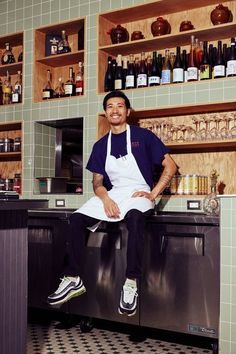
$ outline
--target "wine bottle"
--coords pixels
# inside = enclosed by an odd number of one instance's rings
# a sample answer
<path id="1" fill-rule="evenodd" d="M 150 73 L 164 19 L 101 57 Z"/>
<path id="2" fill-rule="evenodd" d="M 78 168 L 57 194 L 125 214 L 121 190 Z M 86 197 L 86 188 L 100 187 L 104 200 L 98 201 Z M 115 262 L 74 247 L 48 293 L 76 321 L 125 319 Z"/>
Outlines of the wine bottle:
<path id="1" fill-rule="evenodd" d="M 139 58 L 137 57 L 136 56 L 134 61 L 135 75 L 135 87 L 137 87 L 137 80 L 139 72 L 140 63 L 139 62 Z"/>
<path id="2" fill-rule="evenodd" d="M 209 56 L 210 72 L 210 78 L 214 78 L 214 74 L 213 70 L 214 66 L 214 57 L 213 44 L 209 44 L 208 54 Z"/>
<path id="3" fill-rule="evenodd" d="M 162 69 L 161 80 L 161 84 L 169 84 L 171 81 L 171 66 L 169 58 L 169 49 L 165 49 L 165 55 L 163 64 Z"/>
<path id="4" fill-rule="evenodd" d="M 5 51 L 3 52 L 1 60 L 2 64 L 3 65 L 15 63 L 15 59 L 13 54 L 11 50 L 9 42 L 6 42 L 5 45 Z"/>
<path id="5" fill-rule="evenodd" d="M 83 68 L 83 62 L 81 61 L 79 61 L 78 66 L 78 70 L 76 74 L 75 83 L 75 91 L 77 96 L 82 95 L 83 95 L 84 91 L 84 81 L 83 77 L 84 73 Z"/>
<path id="6" fill-rule="evenodd" d="M 134 62 L 134 58 L 133 54 L 130 54 L 129 59 L 128 68 L 126 78 L 125 88 L 127 89 L 131 89 L 135 88 L 135 73 Z"/>
<path id="7" fill-rule="evenodd" d="M 61 34 L 62 39 L 59 41 L 58 46 L 58 54 L 61 54 L 71 52 L 71 48 L 67 39 L 66 33 L 64 29 L 63 31 L 62 29 Z"/>
<path id="8" fill-rule="evenodd" d="M 149 81 L 149 77 L 151 76 L 152 64 L 152 60 L 150 55 L 148 55 L 146 60 L 147 74 L 147 81 Z"/>
<path id="9" fill-rule="evenodd" d="M 222 46 L 222 41 L 218 41 L 218 43 L 217 52 L 214 64 L 214 78 L 220 78 L 225 77 L 225 67 L 223 55 Z"/>
<path id="10" fill-rule="evenodd" d="M 69 67 L 69 77 L 67 81 L 66 81 L 64 86 L 65 92 L 65 96 L 74 96 L 75 94 L 75 85 L 73 73 L 73 68 L 71 67 Z"/>
<path id="11" fill-rule="evenodd" d="M 126 79 L 128 68 L 128 64 L 127 60 L 128 62 L 126 55 L 123 59 L 122 74 L 122 89 L 125 89 L 126 83 Z"/>
<path id="12" fill-rule="evenodd" d="M 145 60 L 145 52 L 142 52 L 141 54 L 141 58 L 139 68 L 139 72 L 137 78 L 137 86 L 138 88 L 147 87 L 147 68 Z"/>
<path id="13" fill-rule="evenodd" d="M 231 38 L 231 44 L 228 58 L 227 59 L 227 76 L 230 77 L 232 76 L 236 76 L 236 51 L 235 38 Z"/>
<path id="14" fill-rule="evenodd" d="M 107 67 L 104 79 L 104 90 L 105 92 L 112 91 L 114 88 L 114 80 L 112 66 L 112 57 L 110 56 L 108 56 L 108 60 Z"/>
<path id="15" fill-rule="evenodd" d="M 123 55 L 119 54 L 117 56 L 116 63 L 117 61 L 115 76 L 114 82 L 114 86 L 115 90 L 121 90 L 122 88 L 123 75 L 122 60 L 122 56 Z"/>
<path id="16" fill-rule="evenodd" d="M 51 74 L 49 68 L 47 71 L 47 80 L 45 85 L 43 89 L 43 92 L 42 97 L 45 101 L 45 99 L 49 99 L 53 98 L 54 90 L 53 92 L 51 81 Z"/>
<path id="17" fill-rule="evenodd" d="M 181 47 L 177 46 L 176 51 L 176 55 L 173 67 L 173 83 L 182 83 L 184 80 L 184 72 L 183 65 L 180 53 L 180 48 Z"/>
<path id="18" fill-rule="evenodd" d="M 187 82 L 187 72 L 188 62 L 187 53 L 185 49 L 182 52 L 182 60 L 183 66 L 184 78 L 184 82 Z"/>
<path id="19" fill-rule="evenodd" d="M 14 85 L 12 93 L 12 103 L 20 103 L 22 99 L 22 88 L 21 75 L 21 71 L 18 71 L 17 74 L 17 79 Z"/>
<path id="20" fill-rule="evenodd" d="M 157 53 L 155 50 L 153 53 L 151 69 L 151 73 L 148 79 L 148 86 L 155 86 L 160 85 L 160 75 L 159 68 L 157 60 Z"/>
<path id="21" fill-rule="evenodd" d="M 198 69 L 196 59 L 196 53 L 194 43 L 194 37 L 192 34 L 191 39 L 190 50 L 188 60 L 187 77 L 187 81 L 197 81 L 198 79 Z"/>
<path id="22" fill-rule="evenodd" d="M 58 80 L 58 85 L 55 90 L 54 95 L 55 98 L 60 98 L 65 96 L 64 84 L 62 80 L 62 77 L 59 77 Z"/>
<path id="23" fill-rule="evenodd" d="M 203 43 L 203 55 L 202 60 L 200 64 L 200 70 L 199 77 L 200 75 L 200 80 L 206 80 L 211 78 L 210 73 L 211 69 L 210 66 L 210 62 L 208 52 L 208 43 L 209 42 L 205 41 Z"/>
<path id="24" fill-rule="evenodd" d="M 4 80 L 2 89 L 3 93 L 3 104 L 11 104 L 12 94 L 12 89 L 11 78 L 8 70 L 7 69 L 6 78 L 5 80 Z"/>

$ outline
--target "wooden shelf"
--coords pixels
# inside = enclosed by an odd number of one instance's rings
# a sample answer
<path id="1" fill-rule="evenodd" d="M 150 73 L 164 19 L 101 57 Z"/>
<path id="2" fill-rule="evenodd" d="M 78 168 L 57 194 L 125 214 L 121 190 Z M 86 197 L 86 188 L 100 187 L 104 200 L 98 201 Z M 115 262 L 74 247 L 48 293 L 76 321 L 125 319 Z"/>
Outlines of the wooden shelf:
<path id="1" fill-rule="evenodd" d="M 58 67 L 70 65 L 77 63 L 80 61 L 82 61 L 84 57 L 84 51 L 82 50 L 80 51 L 75 52 L 71 53 L 68 53 L 51 56 L 45 57 L 41 59 L 38 59 L 37 62 L 41 63 L 48 66 L 54 67 Z"/>
<path id="2" fill-rule="evenodd" d="M 1 65 L 0 68 L 0 76 L 6 76 L 6 71 L 8 70 L 10 75 L 14 75 L 18 72 L 16 71 L 21 71 L 22 73 L 23 64 L 22 62 L 18 63 L 19 62 L 11 64 L 5 65 Z"/>
<path id="3" fill-rule="evenodd" d="M 236 32 L 236 22 L 229 23 L 216 26 L 208 27 L 200 29 L 186 31 L 174 34 L 169 34 L 157 37 L 150 38 L 110 45 L 103 46 L 98 49 L 108 54 L 106 55 L 116 56 L 119 54 L 124 55 L 140 53 L 143 51 L 147 52 L 157 50 L 168 48 L 174 48 L 177 46 L 185 46 L 190 44 L 190 36 L 193 35 L 201 41 L 205 40 L 209 41 L 213 41 L 217 39 L 222 39 L 229 38 L 229 34 Z"/>
<path id="4" fill-rule="evenodd" d="M 209 152 L 210 151 L 227 151 L 236 150 L 236 139 L 227 139 L 223 140 L 219 140 L 201 141 L 192 141 L 175 143 L 175 142 L 166 144 L 171 150 L 172 153 L 177 154 L 175 153 L 191 152 L 195 152 L 197 153 L 205 151 Z"/>
<path id="5" fill-rule="evenodd" d="M 21 152 L 0 152 L 0 161 L 5 160 L 3 161 L 10 160 L 17 160 L 17 161 L 21 160 Z"/>

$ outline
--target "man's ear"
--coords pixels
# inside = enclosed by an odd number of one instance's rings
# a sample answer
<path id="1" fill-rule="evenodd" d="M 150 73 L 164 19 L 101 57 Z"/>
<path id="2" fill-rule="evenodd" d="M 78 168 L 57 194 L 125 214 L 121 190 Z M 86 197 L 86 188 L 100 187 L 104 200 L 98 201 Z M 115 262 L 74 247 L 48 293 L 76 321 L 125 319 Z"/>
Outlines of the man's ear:
<path id="1" fill-rule="evenodd" d="M 130 109 L 128 109 L 127 112 L 127 117 L 129 117 L 130 113 Z"/>

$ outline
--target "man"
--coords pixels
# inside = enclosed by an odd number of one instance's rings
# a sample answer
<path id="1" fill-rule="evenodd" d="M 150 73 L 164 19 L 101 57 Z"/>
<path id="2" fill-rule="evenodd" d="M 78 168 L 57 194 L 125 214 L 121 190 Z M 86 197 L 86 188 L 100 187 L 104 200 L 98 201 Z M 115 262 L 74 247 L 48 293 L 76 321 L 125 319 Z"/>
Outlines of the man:
<path id="1" fill-rule="evenodd" d="M 126 119 L 130 114 L 130 101 L 122 91 L 112 91 L 105 96 L 103 103 L 106 117 L 110 125 L 110 132 L 95 143 L 86 168 L 93 173 L 93 187 L 95 195 L 73 214 L 70 219 L 70 228 L 68 244 L 68 264 L 65 270 L 65 275 L 56 291 L 47 298 L 50 305 L 56 305 L 61 304 L 68 300 L 85 292 L 86 290 L 79 275 L 78 260 L 82 258 L 85 240 L 86 228 L 93 227 L 94 231 L 101 221 L 117 222 L 124 219 L 128 232 L 127 259 L 126 279 L 122 289 L 118 310 L 120 314 L 134 315 L 136 311 L 138 294 L 137 283 L 141 276 L 141 270 L 144 240 L 145 217 L 152 211 L 156 197 L 160 194 L 169 183 L 176 171 L 176 165 L 168 153 L 168 149 L 164 145 L 151 131 L 135 126 L 129 126 Z M 163 170 L 157 184 L 153 187 L 153 175 L 155 168 Z"/>

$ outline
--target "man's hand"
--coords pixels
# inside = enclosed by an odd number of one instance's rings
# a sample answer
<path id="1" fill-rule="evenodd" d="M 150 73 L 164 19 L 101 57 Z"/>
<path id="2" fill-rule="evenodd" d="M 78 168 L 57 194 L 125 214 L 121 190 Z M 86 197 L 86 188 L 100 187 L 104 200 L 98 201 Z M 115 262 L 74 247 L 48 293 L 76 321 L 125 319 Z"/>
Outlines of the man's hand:
<path id="1" fill-rule="evenodd" d="M 133 193 L 132 197 L 144 197 L 152 201 L 156 200 L 155 199 L 155 196 L 150 192 L 142 191 L 138 191 L 134 193 Z"/>
<path id="2" fill-rule="evenodd" d="M 101 201 L 103 201 L 104 207 L 105 212 L 107 216 L 111 218 L 115 218 L 115 219 L 120 217 L 120 211 L 118 205 L 108 196 L 107 196 Z"/>

